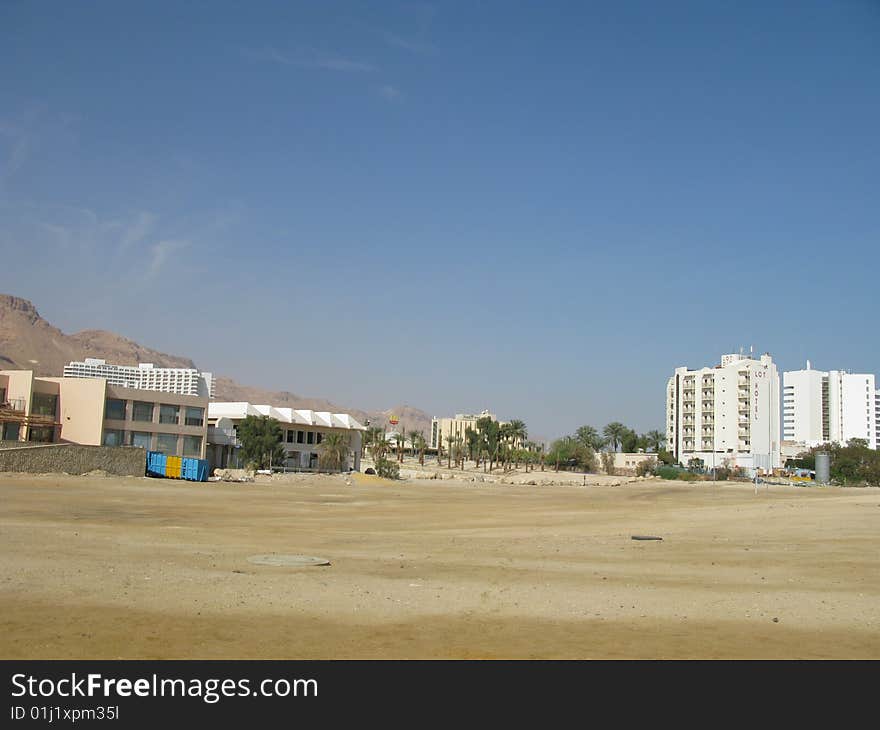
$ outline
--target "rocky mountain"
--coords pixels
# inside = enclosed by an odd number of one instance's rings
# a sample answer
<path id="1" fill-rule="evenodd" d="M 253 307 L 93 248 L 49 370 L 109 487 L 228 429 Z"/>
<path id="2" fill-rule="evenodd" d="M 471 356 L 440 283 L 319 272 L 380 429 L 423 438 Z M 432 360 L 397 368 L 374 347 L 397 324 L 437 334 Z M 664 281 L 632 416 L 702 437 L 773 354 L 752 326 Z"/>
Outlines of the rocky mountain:
<path id="1" fill-rule="evenodd" d="M 0 294 L 0 369 L 33 369 L 37 375 L 57 376 L 62 374 L 63 367 L 71 361 L 91 357 L 104 359 L 113 364 L 136 364 L 140 362 L 150 362 L 163 367 L 198 367 L 191 359 L 154 350 L 112 332 L 101 330 L 85 330 L 71 334 L 66 334 L 43 319 L 30 301 L 16 296 Z M 352 407 L 341 406 L 323 398 L 308 397 L 285 391 L 275 391 L 241 384 L 216 374 L 216 400 L 245 401 L 289 407 L 350 413 L 361 422 L 394 430 L 402 426 L 408 431 L 416 429 L 429 436 L 431 416 L 418 408 L 402 405 L 384 411 L 370 412 Z M 396 414 L 401 422 L 396 428 L 387 422 L 391 414 Z"/>

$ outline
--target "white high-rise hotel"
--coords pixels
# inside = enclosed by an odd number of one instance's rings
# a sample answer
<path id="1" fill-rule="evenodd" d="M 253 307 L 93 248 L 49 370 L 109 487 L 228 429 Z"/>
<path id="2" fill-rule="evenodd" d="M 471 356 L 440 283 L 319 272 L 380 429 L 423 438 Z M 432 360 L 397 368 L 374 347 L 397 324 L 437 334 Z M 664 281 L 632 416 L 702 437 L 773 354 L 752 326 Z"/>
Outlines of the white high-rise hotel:
<path id="1" fill-rule="evenodd" d="M 725 354 L 717 366 L 693 370 L 683 367 L 677 368 L 667 384 L 667 419 L 666 424 L 667 446 L 678 462 L 686 465 L 693 458 L 702 459 L 707 468 L 727 466 L 766 470 L 780 465 L 780 397 L 779 375 L 770 355 L 765 353 L 758 359 L 740 354 Z"/>
<path id="2" fill-rule="evenodd" d="M 875 376 L 871 374 L 855 374 L 842 371 L 821 371 L 812 369 L 808 360 L 806 369 L 783 372 L 784 393 L 783 398 L 783 440 L 797 442 L 809 447 L 835 442 L 844 445 L 852 438 L 865 439 L 871 449 L 878 448 L 878 406 L 876 402 Z"/>
<path id="3" fill-rule="evenodd" d="M 211 373 L 189 368 L 173 368 L 155 367 L 150 363 L 142 363 L 136 366 L 128 366 L 108 364 L 103 359 L 86 358 L 83 362 L 74 361 L 64 367 L 63 373 L 64 377 L 94 378 L 105 378 L 110 385 L 146 390 L 176 393 L 182 395 L 205 396 L 214 397 L 214 380 Z"/>

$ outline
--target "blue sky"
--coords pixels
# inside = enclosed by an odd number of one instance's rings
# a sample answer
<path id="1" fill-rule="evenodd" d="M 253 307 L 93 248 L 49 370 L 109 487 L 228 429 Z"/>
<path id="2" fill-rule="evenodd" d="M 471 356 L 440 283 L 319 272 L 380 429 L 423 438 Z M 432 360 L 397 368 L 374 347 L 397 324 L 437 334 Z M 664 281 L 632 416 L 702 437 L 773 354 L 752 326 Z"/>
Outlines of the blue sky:
<path id="1" fill-rule="evenodd" d="M 6 0 L 0 14 L 0 290 L 28 298 L 61 329 L 107 328 L 246 383 L 328 398 L 348 407 L 383 408 L 405 402 L 439 415 L 484 408 L 526 421 L 533 433 L 553 438 L 585 424 L 621 420 L 641 430 L 662 426 L 665 381 L 676 365 L 703 366 L 742 346 L 770 351 L 784 370 L 804 366 L 880 372 L 876 321 L 880 198 L 880 3 L 867 0 L 776 2 L 509 2 L 389 3 L 51 2 Z"/>

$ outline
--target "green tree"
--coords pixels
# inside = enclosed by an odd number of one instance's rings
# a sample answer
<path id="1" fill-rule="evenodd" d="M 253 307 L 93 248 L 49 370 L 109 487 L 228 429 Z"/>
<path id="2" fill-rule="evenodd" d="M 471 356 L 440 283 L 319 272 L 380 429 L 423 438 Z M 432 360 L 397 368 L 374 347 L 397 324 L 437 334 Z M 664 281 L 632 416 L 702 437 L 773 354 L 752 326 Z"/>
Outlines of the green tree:
<path id="1" fill-rule="evenodd" d="M 593 426 L 585 425 L 578 428 L 575 436 L 580 443 L 594 451 L 598 451 L 604 446 L 604 439 Z"/>
<path id="2" fill-rule="evenodd" d="M 615 475 L 615 469 L 614 465 L 615 459 L 614 453 L 610 451 L 602 451 L 601 456 L 603 470 L 609 475 Z"/>
<path id="3" fill-rule="evenodd" d="M 378 467 L 378 463 L 385 458 L 388 451 L 388 444 L 384 437 L 384 431 L 370 444 L 370 453 L 375 467 Z"/>
<path id="4" fill-rule="evenodd" d="M 403 463 L 404 456 L 406 437 L 406 433 L 405 429 L 401 424 L 400 430 L 394 435 L 397 451 L 397 461 Z"/>
<path id="5" fill-rule="evenodd" d="M 324 435 L 322 442 L 319 447 L 320 454 L 319 458 L 319 462 L 322 468 L 333 471 L 340 471 L 344 469 L 347 461 L 350 448 L 349 439 L 345 434 L 337 433 L 329 433 Z"/>
<path id="6" fill-rule="evenodd" d="M 381 432 L 381 429 L 374 427 L 367 427 L 362 435 L 361 448 L 361 459 L 366 454 L 370 447 L 374 443 L 376 436 L 376 432 Z"/>
<path id="7" fill-rule="evenodd" d="M 451 469 L 452 467 L 452 461 L 454 449 L 456 442 L 456 438 L 451 432 L 446 438 L 449 447 L 448 450 L 448 468 Z"/>
<path id="8" fill-rule="evenodd" d="M 509 434 L 513 447 L 518 448 L 522 447 L 527 438 L 527 428 L 524 421 L 517 419 L 513 419 L 508 424 L 509 430 Z"/>
<path id="9" fill-rule="evenodd" d="M 501 441 L 501 433 L 499 424 L 487 416 L 478 419 L 476 423 L 478 433 L 480 434 L 482 443 L 481 449 L 488 461 L 488 471 L 492 471 L 493 465 L 498 453 Z"/>
<path id="10" fill-rule="evenodd" d="M 611 451 L 617 451 L 621 444 L 625 434 L 629 429 L 623 424 L 619 422 L 613 422 L 606 425 L 604 429 L 603 434 Z"/>
<path id="11" fill-rule="evenodd" d="M 637 451 L 639 447 L 639 436 L 633 429 L 625 428 L 620 437 L 620 441 L 621 451 L 627 453 L 633 453 Z"/>
<path id="12" fill-rule="evenodd" d="M 470 460 L 474 461 L 478 467 L 479 464 L 480 448 L 480 436 L 478 432 L 470 427 L 467 427 L 465 431 L 465 442 Z"/>
<path id="13" fill-rule="evenodd" d="M 664 434 L 658 430 L 650 430 L 644 435 L 647 443 L 647 450 L 649 450 L 659 454 L 660 450 L 666 445 L 666 438 Z"/>
<path id="14" fill-rule="evenodd" d="M 666 465 L 673 465 L 675 462 L 674 456 L 664 448 L 661 448 L 657 453 L 657 457 L 659 462 Z"/>
<path id="15" fill-rule="evenodd" d="M 424 466 L 424 456 L 427 443 L 422 431 L 412 430 L 414 431 L 410 431 L 410 441 L 414 456 L 418 455 L 420 465 Z"/>
<path id="16" fill-rule="evenodd" d="M 547 460 L 554 464 L 557 472 L 561 468 L 565 470 L 577 469 L 590 472 L 595 471 L 597 465 L 595 453 L 592 448 L 583 444 L 576 436 L 566 436 L 552 442 L 546 456 Z"/>
<path id="17" fill-rule="evenodd" d="M 283 432 L 277 421 L 269 416 L 260 416 L 248 415 L 239 425 L 237 429 L 238 438 L 241 443 L 241 455 L 245 463 L 254 465 L 257 469 L 266 469 L 283 465 L 286 458 L 286 452 L 282 443 Z"/>

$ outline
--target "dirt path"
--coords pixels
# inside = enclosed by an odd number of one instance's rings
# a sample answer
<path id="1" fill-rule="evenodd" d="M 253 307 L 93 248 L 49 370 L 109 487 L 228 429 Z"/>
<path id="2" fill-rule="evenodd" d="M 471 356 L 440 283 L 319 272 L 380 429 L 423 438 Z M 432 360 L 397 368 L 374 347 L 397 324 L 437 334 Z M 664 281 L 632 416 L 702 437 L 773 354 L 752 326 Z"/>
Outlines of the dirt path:
<path id="1" fill-rule="evenodd" d="M 167 480 L 0 475 L 0 658 L 426 658 L 431 657 L 654 658 L 880 658 L 880 490 L 774 488 L 756 495 L 750 485 L 696 486 L 660 481 L 613 487 L 525 487 L 429 481 L 394 483 L 363 479 L 348 487 L 342 477 L 304 477 L 287 484 L 194 484 Z M 330 567 L 285 568 L 251 564 L 247 557 L 267 553 L 316 555 L 333 561 Z M 632 542 L 632 534 L 663 535 L 663 542 Z"/>

